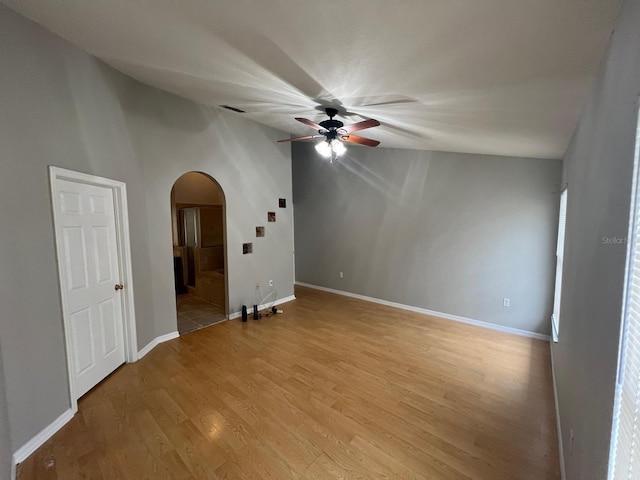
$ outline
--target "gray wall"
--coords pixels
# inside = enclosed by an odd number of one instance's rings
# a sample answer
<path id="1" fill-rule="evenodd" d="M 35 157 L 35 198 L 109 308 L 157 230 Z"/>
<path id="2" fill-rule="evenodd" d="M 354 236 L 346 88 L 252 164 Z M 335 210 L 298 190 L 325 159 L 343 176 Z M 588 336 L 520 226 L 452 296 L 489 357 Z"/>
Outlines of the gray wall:
<path id="1" fill-rule="evenodd" d="M 294 143 L 292 150 L 294 179 L 296 280 L 400 303 L 538 333 L 548 334 L 551 311 L 559 196 L 553 194 L 560 182 L 561 161 L 515 158 L 350 146 L 346 156 L 331 165 L 316 153 L 311 143 Z M 511 308 L 503 308 L 503 297 L 511 299 Z"/>
<path id="2" fill-rule="evenodd" d="M 10 479 L 12 455 L 11 441 L 9 429 L 7 403 L 6 401 L 5 388 L 4 369 L 2 359 L 2 352 L 0 347 L 0 480 L 6 480 Z"/>
<path id="3" fill-rule="evenodd" d="M 156 324 L 166 329 L 175 327 L 175 299 L 168 293 L 173 291 L 172 241 L 170 195 L 174 182 L 186 171 L 200 171 L 214 177 L 225 193 L 227 221 L 227 270 L 230 312 L 240 312 L 242 304 L 253 305 L 256 283 L 260 283 L 266 293 L 269 279 L 274 279 L 279 299 L 293 294 L 293 210 L 278 208 L 278 198 L 292 198 L 290 146 L 276 143 L 283 133 L 245 120 L 236 115 L 221 112 L 137 83 L 128 93 L 122 104 L 137 156 L 144 165 L 144 181 L 148 211 L 146 227 L 149 236 L 148 253 L 151 259 L 152 302 Z M 253 242 L 253 254 L 242 255 L 242 242 Z M 266 226 L 265 238 L 255 238 L 255 226 Z M 267 223 L 267 211 L 276 211 L 277 223 Z"/>
<path id="4" fill-rule="evenodd" d="M 154 338 L 176 330 L 175 303 L 173 285 L 170 192 L 173 182 L 186 171 L 201 170 L 217 178 L 227 194 L 231 310 L 239 309 L 241 303 L 253 301 L 255 283 L 275 279 L 280 298 L 293 293 L 292 228 L 291 210 L 278 210 L 278 222 L 269 226 L 265 239 L 255 239 L 255 226 L 266 224 L 266 212 L 277 208 L 277 198 L 292 196 L 289 147 L 274 144 L 281 134 L 230 114 L 207 108 L 142 85 L 119 73 L 0 4 L 0 212 L 0 328 L 11 439 L 14 452 L 70 407 L 47 169 L 50 164 L 127 182 L 138 343 L 140 349 Z M 255 241 L 255 254 L 242 257 L 240 241 Z"/>
<path id="5" fill-rule="evenodd" d="M 69 408 L 68 387 L 47 167 L 53 165 L 108 177 L 128 182 L 138 333 L 140 342 L 148 341 L 156 335 L 150 293 L 145 280 L 150 277 L 149 257 L 146 253 L 145 208 L 141 169 L 129 144 L 122 113 L 117 101 L 118 91 L 131 82 L 106 68 L 89 56 L 75 49 L 35 24 L 0 5 L 0 152 L 0 273 L 0 324 L 11 435 L 14 449 L 18 448 Z"/>
<path id="6" fill-rule="evenodd" d="M 603 244 L 602 237 L 627 237 L 640 76 L 640 1 L 627 1 L 592 93 L 564 161 L 564 178 L 568 184 L 568 203 L 562 299 L 558 343 L 553 345 L 567 478 L 574 480 L 605 479 L 607 471 L 619 341 L 626 249 L 625 244 Z M 574 432 L 573 455 L 570 454 L 570 430 Z"/>

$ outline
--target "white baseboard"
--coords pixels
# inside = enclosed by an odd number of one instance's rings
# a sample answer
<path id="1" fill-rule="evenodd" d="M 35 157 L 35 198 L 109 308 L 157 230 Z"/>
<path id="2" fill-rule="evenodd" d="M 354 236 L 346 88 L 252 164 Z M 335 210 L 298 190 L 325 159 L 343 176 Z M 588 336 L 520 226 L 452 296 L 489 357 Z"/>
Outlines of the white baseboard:
<path id="1" fill-rule="evenodd" d="M 64 412 L 50 424 L 33 437 L 25 444 L 12 454 L 12 479 L 15 479 L 17 465 L 25 460 L 67 423 L 72 419 L 74 415 L 73 410 L 70 408 Z"/>
<path id="2" fill-rule="evenodd" d="M 150 342 L 138 352 L 138 360 L 139 360 L 149 353 L 151 350 L 159 344 L 179 337 L 178 330 L 170 333 L 157 337 Z"/>
<path id="3" fill-rule="evenodd" d="M 275 301 L 274 305 L 278 305 L 292 301 L 297 299 L 296 298 L 295 295 L 291 295 L 289 296 L 279 299 Z M 263 305 L 262 305 L 258 308 L 266 308 L 267 306 L 267 304 Z"/>
<path id="4" fill-rule="evenodd" d="M 17 465 L 26 459 L 69 421 L 73 418 L 74 414 L 73 409 L 69 408 L 55 420 L 41 431 L 25 444 L 12 454 L 12 468 L 11 479 L 15 479 Z M 156 346 L 161 343 L 178 337 L 179 335 L 177 331 L 157 337 L 138 352 L 138 360 L 145 356 Z"/>
<path id="5" fill-rule="evenodd" d="M 556 416 L 556 420 L 558 440 L 558 447 L 560 466 L 561 476 L 561 480 L 566 480 L 566 474 L 564 457 L 561 424 L 558 396 L 556 379 L 555 370 L 554 355 L 553 350 L 554 352 L 553 344 L 550 342 L 551 363 L 553 387 L 555 407 Z"/>
<path id="6" fill-rule="evenodd" d="M 295 295 L 292 295 L 285 297 L 275 300 L 274 305 L 278 305 L 292 301 L 296 299 Z M 243 312 L 240 311 L 229 314 L 229 320 L 241 317 Z M 271 303 L 259 305 L 257 309 L 261 310 L 272 304 Z M 252 310 L 252 306 L 247 306 L 248 310 Z M 252 315 L 252 311 L 248 311 L 249 315 Z"/>
<path id="7" fill-rule="evenodd" d="M 468 318 L 412 306 L 384 300 L 353 293 L 296 281 L 295 284 L 306 287 L 354 298 L 370 302 L 384 305 L 418 313 L 434 316 L 481 327 L 494 330 L 521 336 L 548 341 L 550 337 L 546 335 L 519 329 L 508 327 Z"/>

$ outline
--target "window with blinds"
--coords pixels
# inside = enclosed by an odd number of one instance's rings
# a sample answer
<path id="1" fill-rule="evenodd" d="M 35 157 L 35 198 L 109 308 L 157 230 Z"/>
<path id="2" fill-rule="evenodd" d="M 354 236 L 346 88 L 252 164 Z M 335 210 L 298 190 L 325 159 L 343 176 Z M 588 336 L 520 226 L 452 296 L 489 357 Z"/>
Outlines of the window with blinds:
<path id="1" fill-rule="evenodd" d="M 638 189 L 638 163 L 640 139 L 640 130 L 638 130 L 635 155 L 629 228 L 624 300 L 617 389 L 614 416 L 609 472 L 609 480 L 628 480 L 640 478 L 640 227 L 640 199 Z"/>
<path id="2" fill-rule="evenodd" d="M 560 311 L 563 262 L 566 217 L 567 203 L 567 190 L 565 189 L 561 195 L 560 201 L 559 218 L 556 254 L 556 273 L 553 310 L 552 319 L 552 329 L 553 339 L 556 343 L 558 339 Z"/>

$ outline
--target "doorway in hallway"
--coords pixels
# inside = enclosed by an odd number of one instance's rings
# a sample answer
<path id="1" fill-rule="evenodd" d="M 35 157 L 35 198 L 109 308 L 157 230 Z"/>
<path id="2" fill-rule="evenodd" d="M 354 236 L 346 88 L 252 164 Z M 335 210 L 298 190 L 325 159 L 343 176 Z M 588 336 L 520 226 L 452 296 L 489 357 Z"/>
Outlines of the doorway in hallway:
<path id="1" fill-rule="evenodd" d="M 176 180 L 171 192 L 171 205 L 173 228 L 174 277 L 177 300 L 177 324 L 179 333 L 184 334 L 222 321 L 227 318 L 227 296 L 225 236 L 225 198 L 223 190 L 213 178 L 200 172 L 188 172 Z"/>

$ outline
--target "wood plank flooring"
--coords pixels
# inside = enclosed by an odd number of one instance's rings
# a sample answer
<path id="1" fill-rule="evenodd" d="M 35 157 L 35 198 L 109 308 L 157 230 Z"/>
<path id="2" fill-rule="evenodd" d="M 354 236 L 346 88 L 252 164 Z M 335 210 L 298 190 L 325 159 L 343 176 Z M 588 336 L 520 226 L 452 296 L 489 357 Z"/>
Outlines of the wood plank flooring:
<path id="1" fill-rule="evenodd" d="M 161 344 L 139 362 L 123 366 L 80 400 L 76 416 L 18 468 L 19 480 L 126 479 L 528 479 L 560 479 L 548 342 L 514 336 L 300 287 L 295 301 L 282 305 L 285 314 L 246 323 L 236 320 L 221 323 Z"/>

